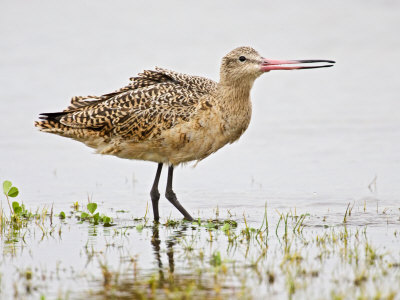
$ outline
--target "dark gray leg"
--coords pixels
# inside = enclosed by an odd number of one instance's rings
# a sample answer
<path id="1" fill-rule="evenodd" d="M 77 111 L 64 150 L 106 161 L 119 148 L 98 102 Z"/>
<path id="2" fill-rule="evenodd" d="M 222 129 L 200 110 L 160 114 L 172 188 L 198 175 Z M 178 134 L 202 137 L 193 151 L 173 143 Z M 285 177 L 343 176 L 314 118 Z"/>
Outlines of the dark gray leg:
<path id="1" fill-rule="evenodd" d="M 173 174 L 174 167 L 171 165 L 168 170 L 168 175 L 166 191 L 165 195 L 168 200 L 184 215 L 185 219 L 190 220 L 188 221 L 193 221 L 193 219 L 189 213 L 184 209 L 177 199 L 176 194 L 174 193 L 172 188 Z"/>
<path id="2" fill-rule="evenodd" d="M 158 190 L 158 186 L 161 173 L 163 165 L 162 163 L 159 163 L 154 181 L 150 194 L 152 202 L 153 211 L 154 217 L 154 219 L 157 223 L 159 220 L 159 215 L 158 204 L 160 196 L 160 194 Z"/>

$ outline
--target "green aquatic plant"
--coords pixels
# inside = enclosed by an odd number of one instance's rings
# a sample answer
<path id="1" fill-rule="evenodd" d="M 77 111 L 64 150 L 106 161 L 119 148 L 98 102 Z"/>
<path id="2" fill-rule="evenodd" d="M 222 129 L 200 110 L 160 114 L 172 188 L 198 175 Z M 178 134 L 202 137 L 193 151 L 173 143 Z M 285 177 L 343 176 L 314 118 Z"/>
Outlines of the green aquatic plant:
<path id="1" fill-rule="evenodd" d="M 231 226 L 229 223 L 225 223 L 222 227 L 222 229 L 221 227 L 222 231 L 226 232 L 230 230 Z"/>
<path id="2" fill-rule="evenodd" d="M 59 218 L 61 219 L 65 219 L 66 217 L 65 212 L 61 211 L 59 214 Z"/>
<path id="3" fill-rule="evenodd" d="M 80 216 L 78 216 L 82 222 L 84 221 L 88 221 L 94 225 L 98 225 L 98 224 L 102 223 L 104 227 L 108 227 L 113 226 L 111 217 L 105 215 L 98 212 L 96 212 L 98 206 L 97 203 L 91 202 L 89 202 L 86 207 L 88 212 L 81 212 Z"/>
<path id="4" fill-rule="evenodd" d="M 149 218 L 132 216 L 118 220 L 112 230 L 99 231 L 94 222 L 103 226 L 103 210 L 97 203 L 91 202 L 80 206 L 85 208 L 77 212 L 60 212 L 57 216 L 60 220 L 57 226 L 51 226 L 52 208 L 46 207 L 29 213 L 19 201 L 12 208 L 19 216 L 20 227 L 13 227 L 16 221 L 0 210 L 0 224 L 5 224 L 0 232 L 3 257 L 5 261 L 32 246 L 36 240 L 38 245 L 51 242 L 56 238 L 53 233 L 58 231 L 59 243 L 68 243 L 68 233 L 61 238 L 61 231 L 68 232 L 79 223 L 73 221 L 72 216 L 79 218 L 84 213 L 83 226 L 77 226 L 78 231 L 87 226 L 91 237 L 83 248 L 85 256 L 81 264 L 87 273 L 77 274 L 81 265 L 71 265 L 76 269 L 70 274 L 97 289 L 79 288 L 78 293 L 88 293 L 88 299 L 188 299 L 250 299 L 266 298 L 270 292 L 276 293 L 277 297 L 289 299 L 313 298 L 316 292 L 321 293 L 321 299 L 373 299 L 398 299 L 399 265 L 398 252 L 379 244 L 367 234 L 367 227 L 353 227 L 350 222 L 342 224 L 343 214 L 336 216 L 337 226 L 330 224 L 327 228 L 319 216 L 294 210 L 278 212 L 278 216 L 264 214 L 264 218 L 256 221 L 245 213 L 238 223 L 233 220 L 220 218 L 200 219 L 190 223 L 181 219 L 168 218 L 166 222 L 150 225 L 146 223 Z M 29 270 L 24 267 L 17 271 L 25 285 L 18 286 L 18 299 L 23 298 L 26 285 L 32 291 L 37 288 L 29 297 L 44 295 L 46 290 L 38 284 L 43 276 L 33 264 Z M 138 247 L 132 252 L 132 241 L 138 240 L 147 242 L 153 251 L 151 260 L 156 268 L 139 267 L 146 263 L 144 251 Z M 399 228 L 389 228 L 387 235 L 392 243 L 398 243 Z M 67 290 L 60 293 L 60 299 L 76 298 L 82 295 Z M 118 258 L 119 265 L 107 264 L 107 260 Z M 7 298 L 7 289 L 0 292 L 0 299 Z M 392 214 L 393 222 L 397 221 L 398 214 Z M 60 270 L 65 267 L 66 261 L 61 261 Z M 62 279 L 57 279 L 56 284 L 63 285 Z M 48 298 L 56 298 L 56 294 L 49 294 Z M 333 286 L 336 294 L 329 294 Z M 98 267 L 95 258 L 102 262 Z M 11 265 L 19 262 L 10 259 Z M 350 216 L 351 204 L 346 215 Z M 326 286 L 319 287 L 322 280 Z M 268 225 L 271 232 L 268 238 Z M 101 244 L 104 236 L 106 243 Z M 16 279 L 16 286 L 21 283 Z M 275 228 L 276 236 L 272 233 Z"/>
<path id="5" fill-rule="evenodd" d="M 217 251 L 213 253 L 210 260 L 210 264 L 215 267 L 217 267 L 221 265 L 222 263 L 221 255 L 219 251 Z"/>
<path id="6" fill-rule="evenodd" d="M 17 187 L 13 186 L 12 185 L 11 181 L 6 180 L 6 181 L 3 182 L 3 192 L 6 197 L 8 203 L 9 209 L 10 207 L 10 212 L 15 214 L 14 205 L 17 211 L 19 206 L 13 204 L 15 203 L 14 201 L 12 206 L 10 203 L 10 197 L 13 198 L 14 198 L 19 195 L 19 191 Z"/>
<path id="7" fill-rule="evenodd" d="M 171 227 L 175 228 L 179 226 L 181 223 L 180 221 L 171 219 L 172 218 L 168 218 L 165 224 L 163 224 L 167 227 Z"/>
<path id="8" fill-rule="evenodd" d="M 304 227 L 303 223 L 306 217 L 311 215 L 307 213 L 308 214 L 301 214 L 296 223 L 293 229 L 293 233 L 295 233 L 299 234 L 303 231 Z"/>
<path id="9" fill-rule="evenodd" d="M 138 232 L 142 232 L 144 228 L 144 225 L 142 224 L 137 224 L 139 225 L 135 225 L 137 226 L 135 227 Z"/>
<path id="10" fill-rule="evenodd" d="M 351 215 L 351 208 L 349 211 L 350 205 L 350 203 L 348 203 L 344 216 L 343 221 L 343 223 L 346 223 L 347 221 L 347 217 Z"/>
<path id="11" fill-rule="evenodd" d="M 2 229 L 6 223 L 10 224 L 16 231 L 23 227 L 26 222 L 37 215 L 27 210 L 24 204 L 17 201 L 10 202 L 10 198 L 14 198 L 18 196 L 19 191 L 17 187 L 13 186 L 11 182 L 7 180 L 3 182 L 3 193 L 7 200 L 11 215 L 9 220 L 10 221 L 6 222 L 6 218 L 3 214 L 1 219 Z"/>

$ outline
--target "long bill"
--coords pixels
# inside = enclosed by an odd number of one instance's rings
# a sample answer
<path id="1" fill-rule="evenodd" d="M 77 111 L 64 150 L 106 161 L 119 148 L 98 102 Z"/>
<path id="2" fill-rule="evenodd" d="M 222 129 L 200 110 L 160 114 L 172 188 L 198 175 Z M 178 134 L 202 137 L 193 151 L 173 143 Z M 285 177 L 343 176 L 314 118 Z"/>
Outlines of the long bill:
<path id="1" fill-rule="evenodd" d="M 267 72 L 273 70 L 289 70 L 306 69 L 321 68 L 328 67 L 332 67 L 335 62 L 336 61 L 328 60 L 277 60 L 263 59 L 262 63 L 260 67 L 262 71 Z M 328 63 L 328 64 L 309 66 L 288 66 L 286 65 L 299 64 L 307 64 L 309 63 Z"/>

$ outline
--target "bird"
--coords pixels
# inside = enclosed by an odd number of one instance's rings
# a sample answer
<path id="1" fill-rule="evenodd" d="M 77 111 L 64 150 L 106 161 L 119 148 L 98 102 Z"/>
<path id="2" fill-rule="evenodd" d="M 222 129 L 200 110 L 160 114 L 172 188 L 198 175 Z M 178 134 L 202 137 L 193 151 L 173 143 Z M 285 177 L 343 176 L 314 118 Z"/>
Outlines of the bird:
<path id="1" fill-rule="evenodd" d="M 278 60 L 266 59 L 250 46 L 236 48 L 223 57 L 220 68 L 220 77 L 218 82 L 204 77 L 189 75 L 157 67 L 152 70 L 146 70 L 131 78 L 129 84 L 113 92 L 98 96 L 76 96 L 72 98 L 69 106 L 61 112 L 42 113 L 34 125 L 42 131 L 74 139 L 94 149 L 97 153 L 126 159 L 143 160 L 157 163 L 157 171 L 150 191 L 154 220 L 158 223 L 160 218 L 158 206 L 160 197 L 158 186 L 163 166 L 169 166 L 165 196 L 180 212 L 186 220 L 193 222 L 193 218 L 178 200 L 172 186 L 174 169 L 178 165 L 194 161 L 201 161 L 221 148 L 238 140 L 249 126 L 252 113 L 250 94 L 254 81 L 263 74 L 275 70 L 293 70 L 332 67 L 336 61 L 328 60 Z"/>

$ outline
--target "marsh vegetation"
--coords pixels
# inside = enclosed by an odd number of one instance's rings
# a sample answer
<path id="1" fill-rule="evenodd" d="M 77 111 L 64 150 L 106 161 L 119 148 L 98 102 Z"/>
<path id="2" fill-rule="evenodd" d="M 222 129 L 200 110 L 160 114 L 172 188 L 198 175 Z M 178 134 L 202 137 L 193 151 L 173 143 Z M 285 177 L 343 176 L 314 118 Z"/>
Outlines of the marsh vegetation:
<path id="1" fill-rule="evenodd" d="M 1 209 L 1 260 L 0 264 L 1 280 L 0 298 L 29 299 L 209 299 L 258 299 L 266 297 L 280 299 L 397 299 L 400 294 L 400 208 L 359 206 L 349 203 L 340 214 L 328 213 L 317 215 L 295 209 L 279 211 L 266 205 L 263 218 L 255 222 L 249 222 L 246 212 L 221 211 L 217 206 L 212 217 L 189 222 L 179 219 L 168 218 L 157 224 L 150 219 L 147 213 L 143 216 L 135 216 L 123 208 L 105 212 L 96 202 L 72 203 L 69 212 L 58 212 L 55 206 L 38 208 L 33 211 L 17 200 L 18 190 L 6 181 L 1 204 L 15 196 L 9 207 Z M 376 222 L 365 222 L 372 219 Z"/>

